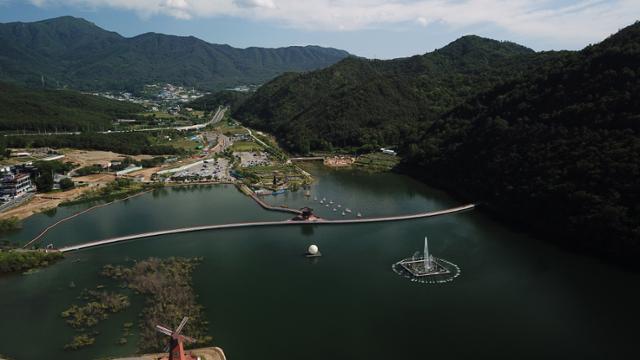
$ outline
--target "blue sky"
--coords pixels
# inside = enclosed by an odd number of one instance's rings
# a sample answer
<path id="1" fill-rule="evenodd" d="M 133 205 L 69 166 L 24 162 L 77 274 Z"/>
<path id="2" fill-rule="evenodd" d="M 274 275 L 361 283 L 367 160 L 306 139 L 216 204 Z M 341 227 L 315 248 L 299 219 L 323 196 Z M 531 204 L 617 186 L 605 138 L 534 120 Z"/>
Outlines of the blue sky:
<path id="1" fill-rule="evenodd" d="M 259 46 L 270 47 L 312 44 L 340 48 L 357 55 L 373 58 L 392 58 L 420 54 L 441 47 L 463 35 L 474 34 L 501 40 L 510 40 L 537 50 L 579 49 L 591 43 L 597 42 L 640 18 L 640 0 L 395 0 L 391 1 L 371 0 L 0 0 L 0 22 L 33 21 L 64 15 L 82 17 L 102 27 L 129 37 L 149 31 L 177 35 L 192 35 L 213 43 L 224 43 L 237 47 Z"/>

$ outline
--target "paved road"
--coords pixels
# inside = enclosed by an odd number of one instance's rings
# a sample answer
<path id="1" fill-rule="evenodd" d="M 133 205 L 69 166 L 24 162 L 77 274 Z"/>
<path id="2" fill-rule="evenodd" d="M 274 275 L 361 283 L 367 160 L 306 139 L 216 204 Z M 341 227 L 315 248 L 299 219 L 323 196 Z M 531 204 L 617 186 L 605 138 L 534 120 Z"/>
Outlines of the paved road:
<path id="1" fill-rule="evenodd" d="M 324 157 L 320 156 L 316 156 L 318 157 L 298 157 L 290 158 L 291 161 L 315 161 L 324 160 Z"/>
<path id="2" fill-rule="evenodd" d="M 0 205 L 0 212 L 8 211 L 9 210 L 29 200 L 34 196 L 34 192 L 30 192 L 20 197 L 11 199 L 7 202 Z"/>
<path id="3" fill-rule="evenodd" d="M 209 125 L 214 124 L 222 120 L 227 109 L 228 108 L 219 107 L 214 115 L 212 116 L 211 120 L 205 123 L 187 126 L 171 127 L 165 127 L 149 128 L 129 130 L 105 131 L 98 133 L 107 134 L 117 133 L 136 132 L 155 131 L 172 129 L 170 130 L 177 130 L 181 131 L 186 130 L 199 130 L 204 128 Z M 30 136 L 51 135 L 79 135 L 83 132 L 51 132 L 47 133 L 46 133 L 4 134 L 4 136 Z"/>
<path id="4" fill-rule="evenodd" d="M 228 108 L 219 107 L 216 112 L 212 117 L 210 121 L 202 124 L 198 124 L 189 126 L 177 127 L 174 129 L 179 130 L 198 130 L 203 129 L 208 126 L 216 123 L 222 120 L 227 109 Z"/>
<path id="5" fill-rule="evenodd" d="M 249 227 L 280 226 L 318 225 L 353 224 L 382 222 L 399 221 L 431 217 L 455 213 L 473 209 L 476 204 L 469 204 L 453 208 L 437 211 L 405 215 L 384 217 L 337 220 L 326 220 L 324 219 L 312 221 L 294 221 L 290 220 L 282 221 L 258 222 L 250 222 L 199 226 L 149 232 L 129 235 L 67 246 L 59 249 L 62 252 L 67 252 L 80 250 L 105 245 L 118 243 L 138 239 L 174 234 L 221 229 Z"/>

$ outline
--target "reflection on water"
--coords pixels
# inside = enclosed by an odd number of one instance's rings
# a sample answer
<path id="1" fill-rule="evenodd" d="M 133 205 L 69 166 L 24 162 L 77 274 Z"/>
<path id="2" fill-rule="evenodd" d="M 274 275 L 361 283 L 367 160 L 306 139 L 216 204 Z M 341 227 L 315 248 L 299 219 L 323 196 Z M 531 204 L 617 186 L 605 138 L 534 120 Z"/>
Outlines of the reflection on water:
<path id="1" fill-rule="evenodd" d="M 315 359 L 338 358 L 395 359 L 432 357 L 447 358 L 568 358 L 590 359 L 621 358 L 635 349 L 635 325 L 640 320 L 639 295 L 631 291 L 640 277 L 588 258 L 567 253 L 494 222 L 478 211 L 412 221 L 377 224 L 311 226 L 226 230 L 157 237 L 70 254 L 64 261 L 31 275 L 0 277 L 0 353 L 16 359 L 89 359 L 135 353 L 135 341 L 116 346 L 124 322 L 135 321 L 142 305 L 134 296 L 131 309 L 112 316 L 97 327 L 100 334 L 94 346 L 73 353 L 61 349 L 76 333 L 60 319 L 60 312 L 74 302 L 80 289 L 110 284 L 98 275 L 102 266 L 150 257 L 199 256 L 205 258 L 194 274 L 194 286 L 204 307 L 215 344 L 224 348 L 230 359 Z M 231 186 L 170 187 L 90 212 L 52 230 L 44 240 L 57 246 L 146 231 L 215 223 L 287 219 L 289 215 L 265 211 Z M 309 205 L 325 218 L 344 218 L 312 200 L 325 197 L 366 216 L 412 213 L 451 207 L 458 204 L 444 194 L 403 176 L 392 174 L 366 174 L 347 171 L 328 171 L 312 166 L 316 179 L 308 198 L 301 192 L 265 197 L 268 202 L 298 208 Z M 410 282 L 394 273 L 390 266 L 422 246 L 425 234 L 429 236 L 429 246 L 433 253 L 459 265 L 464 274 L 451 283 L 432 286 Z M 49 224 L 89 206 L 78 205 L 59 209 L 54 215 L 37 215 L 25 221 L 24 229 L 3 239 L 24 243 Z M 310 260 L 303 255 L 309 244 L 317 244 L 324 256 Z"/>

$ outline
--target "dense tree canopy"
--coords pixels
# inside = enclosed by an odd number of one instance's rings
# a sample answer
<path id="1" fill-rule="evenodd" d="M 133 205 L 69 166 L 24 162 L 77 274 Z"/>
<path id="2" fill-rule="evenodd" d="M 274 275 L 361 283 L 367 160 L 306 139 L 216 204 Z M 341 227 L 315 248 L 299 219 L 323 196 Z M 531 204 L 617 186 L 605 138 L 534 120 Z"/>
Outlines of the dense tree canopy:
<path id="1" fill-rule="evenodd" d="M 37 147 L 70 148 L 110 151 L 132 155 L 144 154 L 159 155 L 179 154 L 183 151 L 169 145 L 155 144 L 151 139 L 151 134 L 146 132 L 129 132 L 125 133 L 111 133 L 107 134 L 99 133 L 86 133 L 75 135 L 54 135 L 32 136 L 13 136 L 7 137 L 8 147 Z"/>
<path id="2" fill-rule="evenodd" d="M 49 131 L 94 131 L 110 129 L 114 120 L 118 118 L 128 118 L 144 109 L 141 106 L 91 95 L 87 95 L 72 91 L 60 90 L 35 90 L 0 82 L 0 131 Z"/>
<path id="3" fill-rule="evenodd" d="M 488 89 L 503 79 L 514 75 L 556 54 L 536 54 L 531 50 L 512 43 L 495 41 L 474 36 L 466 36 L 439 50 L 420 56 L 386 61 L 349 58 L 326 69 L 305 74 L 285 74 L 263 86 L 235 112 L 234 116 L 248 125 L 276 133 L 290 150 L 303 153 L 313 150 L 327 150 L 335 147 L 346 148 L 367 146 L 398 145 L 422 122 L 429 122 L 471 96 Z"/>
<path id="4" fill-rule="evenodd" d="M 424 126 L 418 140 L 405 146 L 406 168 L 421 176 L 474 199 L 484 200 L 498 213 L 543 232 L 564 245 L 597 250 L 602 254 L 633 260 L 640 254 L 640 150 L 640 24 L 635 24 L 599 44 L 565 56 L 561 59 L 499 86 L 464 103 L 430 126 Z"/>
<path id="5" fill-rule="evenodd" d="M 189 103 L 188 106 L 198 110 L 212 111 L 218 108 L 218 106 L 229 106 L 232 112 L 238 109 L 250 95 L 250 93 L 231 90 L 222 90 L 199 98 Z"/>

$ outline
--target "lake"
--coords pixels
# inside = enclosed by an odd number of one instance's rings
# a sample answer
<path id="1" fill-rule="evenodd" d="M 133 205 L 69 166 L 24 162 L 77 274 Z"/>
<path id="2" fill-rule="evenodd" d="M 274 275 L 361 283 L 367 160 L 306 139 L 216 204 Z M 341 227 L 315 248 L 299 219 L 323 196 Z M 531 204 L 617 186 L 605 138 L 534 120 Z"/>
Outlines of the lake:
<path id="1" fill-rule="evenodd" d="M 100 323 L 95 345 L 72 353 L 62 349 L 75 333 L 59 314 L 75 302 L 81 290 L 102 284 L 113 289 L 115 283 L 98 276 L 104 264 L 123 264 L 150 257 L 204 257 L 193 278 L 199 303 L 203 304 L 214 344 L 223 348 L 229 359 L 336 359 L 471 358 L 617 359 L 636 352 L 636 327 L 640 319 L 639 275 L 589 257 L 573 254 L 496 222 L 478 210 L 451 215 L 400 222 L 371 224 L 230 229 L 149 238 L 71 253 L 62 261 L 30 275 L 0 276 L 0 354 L 17 359 L 72 359 L 105 358 L 136 353 L 136 338 L 123 346 L 117 344 L 124 322 L 135 321 L 144 301 L 132 297 L 132 307 Z M 133 233 L 187 226 L 246 221 L 288 219 L 288 214 L 265 211 L 230 185 L 167 188 L 93 211 L 60 225 L 45 236 L 43 244 L 65 245 Z M 315 196 L 330 199 L 365 216 L 393 215 L 442 209 L 459 205 L 454 199 L 411 178 L 396 174 L 374 174 L 309 166 L 316 180 L 309 199 L 300 192 L 265 197 L 268 202 L 298 208 L 309 205 L 326 218 L 346 218 L 313 200 Z M 424 236 L 428 236 L 431 253 L 459 265 L 463 273 L 451 283 L 431 285 L 412 282 L 392 272 L 392 264 L 422 249 Z M 46 226 L 90 205 L 78 205 L 25 219 L 23 229 L 4 239 L 25 243 Z M 302 256 L 310 244 L 317 244 L 323 256 L 312 260 Z"/>

